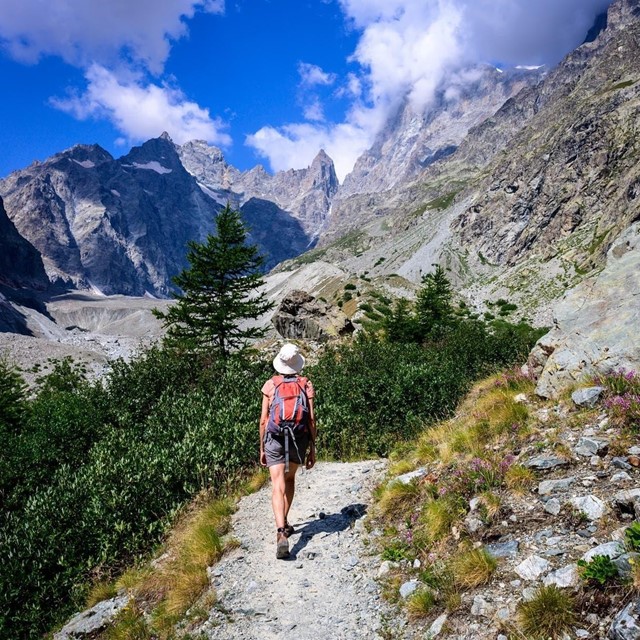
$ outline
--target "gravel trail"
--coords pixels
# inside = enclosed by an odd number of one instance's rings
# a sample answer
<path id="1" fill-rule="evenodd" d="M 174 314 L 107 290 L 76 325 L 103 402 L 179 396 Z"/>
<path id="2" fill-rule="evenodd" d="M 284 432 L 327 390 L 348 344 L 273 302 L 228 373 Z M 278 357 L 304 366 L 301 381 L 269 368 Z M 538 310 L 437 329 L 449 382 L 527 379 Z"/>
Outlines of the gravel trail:
<path id="1" fill-rule="evenodd" d="M 200 631 L 213 640 L 265 640 L 289 637 L 299 640 L 314 640 L 350 638 L 380 638 L 387 605 L 381 600 L 379 586 L 374 580 L 380 562 L 367 545 L 364 517 L 370 503 L 371 491 L 386 465 L 379 460 L 352 463 L 318 463 L 313 470 L 298 472 L 296 493 L 289 519 L 297 531 L 290 539 L 291 557 L 286 560 L 275 560 L 275 527 L 270 503 L 271 483 L 258 492 L 242 499 L 233 520 L 233 534 L 242 544 L 209 571 L 218 594 L 218 601 Z"/>

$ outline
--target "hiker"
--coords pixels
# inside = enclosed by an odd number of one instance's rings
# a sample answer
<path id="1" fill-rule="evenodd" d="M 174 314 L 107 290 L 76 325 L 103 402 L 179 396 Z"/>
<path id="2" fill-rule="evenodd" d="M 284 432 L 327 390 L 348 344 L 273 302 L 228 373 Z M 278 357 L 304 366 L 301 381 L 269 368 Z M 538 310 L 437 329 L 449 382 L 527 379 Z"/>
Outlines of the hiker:
<path id="1" fill-rule="evenodd" d="M 315 447 L 316 431 L 314 409 L 314 390 L 310 380 L 299 375 L 306 361 L 295 344 L 286 343 L 272 362 L 277 373 L 264 384 L 261 391 L 263 395 L 260 422 L 260 463 L 269 468 L 272 484 L 272 505 L 277 529 L 276 542 L 276 557 L 280 559 L 288 557 L 289 553 L 288 539 L 295 531 L 287 519 L 295 491 L 295 475 L 300 464 L 309 469 L 315 465 Z"/>

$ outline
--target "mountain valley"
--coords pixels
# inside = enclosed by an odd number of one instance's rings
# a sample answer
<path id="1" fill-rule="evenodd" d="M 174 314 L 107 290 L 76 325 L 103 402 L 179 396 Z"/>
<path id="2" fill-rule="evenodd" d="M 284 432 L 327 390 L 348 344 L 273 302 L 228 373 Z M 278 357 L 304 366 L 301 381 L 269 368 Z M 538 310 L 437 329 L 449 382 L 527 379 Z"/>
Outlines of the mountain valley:
<path id="1" fill-rule="evenodd" d="M 162 299 L 171 296 L 173 278 L 185 265 L 185 242 L 202 240 L 213 228 L 214 216 L 227 202 L 242 213 L 251 235 L 267 258 L 267 290 L 274 301 L 287 290 L 302 288 L 336 305 L 345 282 L 354 282 L 364 291 L 377 287 L 393 297 L 412 296 L 422 276 L 438 264 L 445 267 L 460 296 L 477 313 L 489 313 L 491 301 L 504 297 L 519 307 L 516 316 L 550 327 L 556 303 L 584 280 L 595 277 L 606 267 L 608 250 L 638 217 L 639 152 L 635 130 L 640 108 L 640 88 L 636 62 L 640 53 L 640 10 L 635 0 L 618 0 L 588 39 L 556 67 L 500 70 L 486 65 L 458 70 L 422 113 L 416 113 L 408 101 L 400 105 L 375 142 L 340 185 L 331 159 L 321 150 L 308 168 L 268 174 L 261 165 L 243 173 L 228 164 L 220 150 L 196 140 L 177 146 L 165 133 L 116 160 L 98 146 L 79 145 L 0 180 L 0 192 L 10 223 L 25 241 L 20 251 L 31 252 L 30 266 L 19 260 L 3 266 L 3 327 L 10 337 L 16 331 L 51 339 L 35 322 L 24 323 L 25 291 L 18 295 L 16 285 L 40 290 L 31 306 L 36 313 L 65 291 Z M 50 285 L 45 282 L 34 249 L 40 254 Z M 15 246 L 16 232 L 10 231 L 1 240 Z M 159 336 L 158 323 L 149 322 L 149 336 Z M 146 310 L 151 303 L 131 304 Z"/>

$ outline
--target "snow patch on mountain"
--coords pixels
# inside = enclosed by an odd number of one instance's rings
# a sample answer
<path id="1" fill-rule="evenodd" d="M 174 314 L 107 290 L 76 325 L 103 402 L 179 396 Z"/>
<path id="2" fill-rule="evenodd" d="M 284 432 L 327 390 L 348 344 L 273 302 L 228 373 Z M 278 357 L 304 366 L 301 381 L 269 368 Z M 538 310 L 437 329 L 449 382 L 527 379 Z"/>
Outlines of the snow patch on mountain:
<path id="1" fill-rule="evenodd" d="M 150 161 L 145 163 L 139 163 L 135 162 L 132 164 L 123 164 L 122 167 L 134 167 L 138 169 L 155 171 L 156 173 L 163 174 L 167 174 L 172 172 L 172 169 L 167 168 L 162 165 L 157 161 Z"/>
<path id="2" fill-rule="evenodd" d="M 73 160 L 74 162 L 84 168 L 88 169 L 96 167 L 95 163 L 90 160 L 79 161 L 74 159 Z"/>

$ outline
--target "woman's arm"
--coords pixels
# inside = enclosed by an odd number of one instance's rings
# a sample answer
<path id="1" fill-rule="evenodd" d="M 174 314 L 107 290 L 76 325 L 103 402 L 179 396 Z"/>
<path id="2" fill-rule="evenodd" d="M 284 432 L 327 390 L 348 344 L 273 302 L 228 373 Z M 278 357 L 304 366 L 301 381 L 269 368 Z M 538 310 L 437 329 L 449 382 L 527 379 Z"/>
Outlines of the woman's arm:
<path id="1" fill-rule="evenodd" d="M 269 408 L 269 398 L 265 395 L 262 396 L 262 406 L 259 426 L 260 442 L 260 463 L 262 466 L 266 466 L 266 455 L 264 449 L 264 443 L 266 428 L 268 420 Z"/>
<path id="2" fill-rule="evenodd" d="M 317 431 L 315 419 L 314 404 L 313 398 L 309 398 L 309 419 L 310 441 L 310 447 L 306 462 L 306 468 L 309 469 L 315 465 L 316 459 L 315 443 L 317 435 Z"/>

